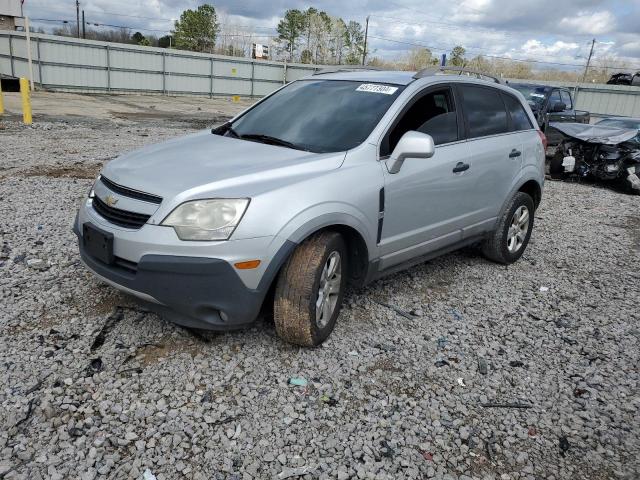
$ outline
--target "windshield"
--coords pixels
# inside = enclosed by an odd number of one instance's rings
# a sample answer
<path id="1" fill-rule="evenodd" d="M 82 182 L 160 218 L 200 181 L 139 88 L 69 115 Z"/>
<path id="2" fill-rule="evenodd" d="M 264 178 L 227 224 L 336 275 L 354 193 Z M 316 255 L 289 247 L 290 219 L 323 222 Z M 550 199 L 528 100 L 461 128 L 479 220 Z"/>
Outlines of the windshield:
<path id="1" fill-rule="evenodd" d="M 232 123 L 225 134 L 250 140 L 302 149 L 317 153 L 344 151 L 355 147 L 365 140 L 403 89 L 403 86 L 335 80 L 304 80 L 294 82 L 258 104 L 237 120 Z"/>
<path id="2" fill-rule="evenodd" d="M 510 87 L 515 89 L 519 91 L 525 98 L 532 107 L 538 107 L 542 105 L 544 101 L 546 93 L 550 87 L 532 85 L 520 84 L 509 84 Z"/>

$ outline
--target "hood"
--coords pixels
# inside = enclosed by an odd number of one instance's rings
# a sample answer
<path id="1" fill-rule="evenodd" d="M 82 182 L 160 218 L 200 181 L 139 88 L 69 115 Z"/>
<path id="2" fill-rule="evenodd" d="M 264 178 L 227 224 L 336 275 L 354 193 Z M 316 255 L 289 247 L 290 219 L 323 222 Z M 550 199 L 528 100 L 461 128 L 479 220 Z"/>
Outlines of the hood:
<path id="1" fill-rule="evenodd" d="M 210 130 L 201 132 L 145 147 L 139 150 L 125 154 L 109 162 L 103 169 L 102 174 L 113 182 L 126 187 L 164 197 L 171 197 L 183 192 L 205 186 L 225 188 L 243 184 L 258 182 L 267 178 L 297 175 L 311 172 L 326 171 L 339 168 L 345 156 L 344 152 L 337 153 L 319 154 L 212 134 Z"/>
<path id="2" fill-rule="evenodd" d="M 616 145 L 627 141 L 638 135 L 639 131 L 635 129 L 627 129 L 615 127 L 592 125 L 580 123 L 571 123 L 551 122 L 549 125 L 568 136 L 588 143 L 612 145 Z"/>

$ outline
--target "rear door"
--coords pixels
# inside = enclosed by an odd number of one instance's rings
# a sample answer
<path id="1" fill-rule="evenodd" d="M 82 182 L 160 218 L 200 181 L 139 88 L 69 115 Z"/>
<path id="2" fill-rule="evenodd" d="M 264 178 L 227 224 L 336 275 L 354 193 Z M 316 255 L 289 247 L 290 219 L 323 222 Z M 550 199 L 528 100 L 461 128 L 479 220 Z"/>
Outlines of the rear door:
<path id="1" fill-rule="evenodd" d="M 513 131 L 510 125 L 510 118 L 500 90 L 492 87 L 473 84 L 463 84 L 458 87 L 462 97 L 462 105 L 465 122 L 466 134 L 472 154 L 472 165 L 474 177 L 474 184 L 465 194 L 473 213 L 464 229 L 463 236 L 468 237 L 492 228 L 499 211 L 510 192 L 514 179 L 518 174 L 522 166 L 523 142 L 518 132 Z"/>
<path id="2" fill-rule="evenodd" d="M 509 118 L 509 128 L 517 139 L 518 144 L 522 146 L 521 150 L 522 152 L 520 164 L 520 168 L 524 168 L 528 165 L 532 165 L 539 169 L 541 168 L 540 161 L 540 150 L 541 148 L 538 134 L 534 125 L 530 119 L 519 99 L 513 95 L 503 91 L 501 94 L 505 103 Z"/>

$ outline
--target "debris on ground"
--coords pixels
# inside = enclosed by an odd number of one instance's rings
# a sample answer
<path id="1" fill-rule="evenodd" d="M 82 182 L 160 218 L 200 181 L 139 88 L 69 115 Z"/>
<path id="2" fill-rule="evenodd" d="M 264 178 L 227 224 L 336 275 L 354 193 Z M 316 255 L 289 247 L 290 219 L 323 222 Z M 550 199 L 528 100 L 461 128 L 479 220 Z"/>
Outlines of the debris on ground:
<path id="1" fill-rule="evenodd" d="M 483 375 L 487 375 L 488 371 L 488 365 L 486 359 L 482 358 L 478 358 L 478 369 L 479 373 Z"/>
<path id="2" fill-rule="evenodd" d="M 280 480 L 291 478 L 298 477 L 311 474 L 315 471 L 315 467 L 307 466 L 292 468 L 286 468 L 276 476 Z"/>
<path id="3" fill-rule="evenodd" d="M 302 377 L 293 377 L 288 380 L 288 383 L 291 385 L 303 387 L 307 386 L 308 382 L 306 378 Z"/>

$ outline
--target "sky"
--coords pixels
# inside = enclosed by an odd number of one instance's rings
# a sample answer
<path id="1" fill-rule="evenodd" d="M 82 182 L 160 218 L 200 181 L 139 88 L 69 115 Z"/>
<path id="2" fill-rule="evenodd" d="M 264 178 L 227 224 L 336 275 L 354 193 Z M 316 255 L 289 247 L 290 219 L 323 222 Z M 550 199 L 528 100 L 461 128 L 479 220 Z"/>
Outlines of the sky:
<path id="1" fill-rule="evenodd" d="M 313 6 L 331 15 L 364 23 L 369 15 L 369 42 L 371 55 L 390 60 L 399 59 L 417 45 L 427 46 L 436 54 L 449 52 L 456 44 L 465 47 L 469 57 L 479 54 L 537 61 L 536 68 L 577 69 L 587 61 L 592 39 L 596 39 L 593 61 L 595 65 L 616 65 L 622 60 L 632 69 L 640 70 L 640 0 L 422 0 L 316 0 L 311 3 L 299 0 L 209 0 L 225 23 L 255 33 L 259 41 L 268 43 L 268 35 L 276 35 L 275 27 L 286 10 L 292 8 L 304 9 Z M 88 22 L 127 26 L 146 34 L 165 35 L 184 9 L 195 8 L 205 1 L 191 0 L 80 0 Z M 24 0 L 25 14 L 32 18 L 75 21 L 75 0 Z M 33 25 L 44 27 L 48 32 L 56 22 L 32 21 Z"/>

